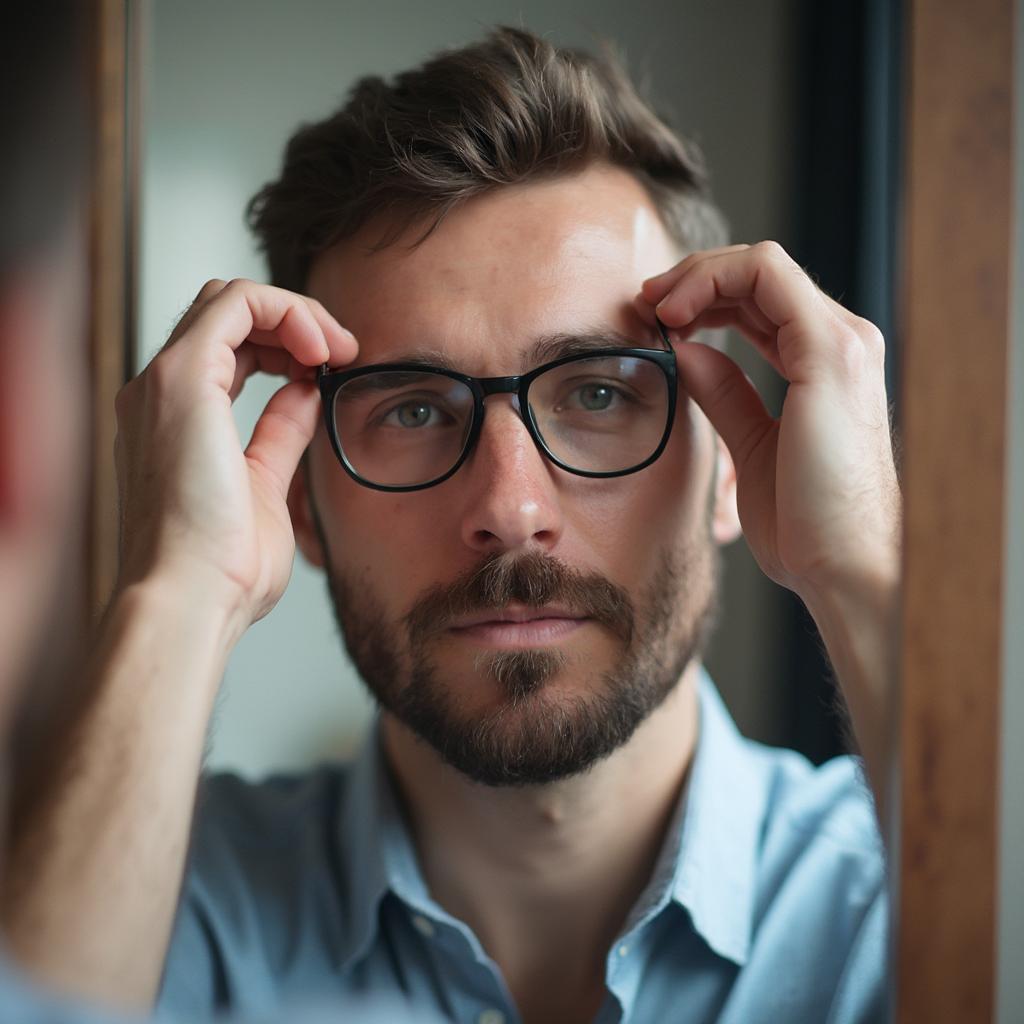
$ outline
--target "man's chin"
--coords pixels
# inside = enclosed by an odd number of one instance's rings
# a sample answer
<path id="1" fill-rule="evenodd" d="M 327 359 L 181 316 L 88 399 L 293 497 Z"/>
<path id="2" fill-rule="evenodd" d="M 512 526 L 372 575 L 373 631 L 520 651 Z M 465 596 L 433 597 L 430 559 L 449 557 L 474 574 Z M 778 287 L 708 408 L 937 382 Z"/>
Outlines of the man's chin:
<path id="1" fill-rule="evenodd" d="M 650 695 L 615 686 L 612 678 L 600 672 L 586 672 L 578 661 L 560 665 L 553 672 L 536 672 L 536 658 L 524 657 L 516 668 L 502 664 L 498 672 L 522 672 L 535 671 L 529 678 L 495 680 L 493 659 L 487 672 L 449 675 L 437 665 L 424 664 L 401 691 L 391 694 L 385 708 L 405 727 L 435 750 L 441 759 L 473 781 L 492 787 L 519 787 L 549 784 L 584 772 L 626 742 L 653 705 Z"/>
<path id="2" fill-rule="evenodd" d="M 429 699 L 402 701 L 390 711 L 410 730 L 435 750 L 442 760 L 474 782 L 496 788 L 547 785 L 587 771 L 595 762 L 609 755 L 627 739 L 633 728 L 614 730 L 606 698 L 587 699 L 562 693 L 557 684 L 549 684 L 519 698 L 499 697 L 483 709 L 474 702 L 472 708 Z"/>
<path id="3" fill-rule="evenodd" d="M 556 648 L 488 651 L 479 653 L 474 660 L 474 675 L 485 686 L 490 683 L 499 698 L 503 696 L 514 704 L 526 699 L 553 684 L 565 673 L 569 660 L 565 652 Z"/>

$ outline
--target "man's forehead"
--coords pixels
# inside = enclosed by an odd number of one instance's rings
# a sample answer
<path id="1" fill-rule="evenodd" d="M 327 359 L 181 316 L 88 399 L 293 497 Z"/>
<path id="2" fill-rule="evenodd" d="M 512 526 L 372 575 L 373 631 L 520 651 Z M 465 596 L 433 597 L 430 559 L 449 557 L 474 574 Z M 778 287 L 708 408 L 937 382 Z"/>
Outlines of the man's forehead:
<path id="1" fill-rule="evenodd" d="M 633 309 L 632 300 L 645 276 L 667 269 L 676 253 L 642 187 L 624 171 L 597 169 L 570 178 L 497 191 L 477 198 L 451 212 L 419 246 L 402 239 L 383 249 L 372 249 L 381 225 L 323 254 L 313 265 L 309 289 L 363 344 L 358 362 L 396 361 L 403 356 L 428 354 L 463 360 L 486 353 L 534 366 L 573 347 L 650 344 L 650 332 Z"/>

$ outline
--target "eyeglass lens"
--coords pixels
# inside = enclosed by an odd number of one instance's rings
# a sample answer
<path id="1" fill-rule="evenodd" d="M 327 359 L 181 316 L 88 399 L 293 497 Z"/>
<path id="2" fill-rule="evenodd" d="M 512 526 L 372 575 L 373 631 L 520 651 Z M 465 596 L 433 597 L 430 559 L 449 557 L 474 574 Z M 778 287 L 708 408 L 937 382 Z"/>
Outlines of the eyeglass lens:
<path id="1" fill-rule="evenodd" d="M 364 480 L 383 486 L 415 486 L 441 478 L 460 461 L 473 427 L 474 395 L 465 383 L 440 374 L 409 371 L 382 371 L 351 379 L 337 391 L 334 401 L 334 419 L 338 442 L 351 468 Z M 609 473 L 626 471 L 646 461 L 658 448 L 666 427 L 669 398 L 666 377 L 657 363 L 639 357 L 615 356 L 576 360 L 551 368 L 533 380 L 529 390 L 529 410 L 544 445 L 565 466 L 586 472 Z"/>

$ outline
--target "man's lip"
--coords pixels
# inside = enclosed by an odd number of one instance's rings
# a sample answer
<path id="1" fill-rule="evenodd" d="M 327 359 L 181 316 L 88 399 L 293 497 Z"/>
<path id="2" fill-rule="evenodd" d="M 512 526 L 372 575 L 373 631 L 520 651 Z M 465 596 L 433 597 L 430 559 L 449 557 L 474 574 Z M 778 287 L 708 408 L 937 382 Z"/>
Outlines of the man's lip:
<path id="1" fill-rule="evenodd" d="M 531 607 L 519 606 L 510 606 L 505 608 L 485 610 L 458 618 L 451 623 L 449 628 L 455 630 L 468 628 L 484 624 L 515 623 L 523 623 L 541 620 L 563 619 L 579 621 L 587 617 L 565 608 L 554 606 Z"/>

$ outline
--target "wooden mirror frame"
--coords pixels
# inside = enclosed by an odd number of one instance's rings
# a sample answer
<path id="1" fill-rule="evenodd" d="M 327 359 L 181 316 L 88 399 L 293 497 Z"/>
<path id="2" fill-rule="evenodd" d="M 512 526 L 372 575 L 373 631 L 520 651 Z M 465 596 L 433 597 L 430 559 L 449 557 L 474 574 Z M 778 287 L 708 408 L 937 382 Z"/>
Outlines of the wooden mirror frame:
<path id="1" fill-rule="evenodd" d="M 92 476 L 89 499 L 87 591 L 91 617 L 97 619 L 108 599 L 116 578 L 118 533 L 117 488 L 112 455 L 116 430 L 114 399 L 121 385 L 134 374 L 135 235 L 138 164 L 137 156 L 138 80 L 139 47 L 137 5 L 128 0 L 93 0 L 94 36 L 95 139 L 93 149 L 90 272 L 91 299 L 90 360 L 92 379 Z"/>
<path id="2" fill-rule="evenodd" d="M 900 868 L 894 878 L 896 1017 L 899 1021 L 992 1021 L 995 1013 L 998 876 L 1001 666 L 1005 553 L 1006 395 L 1010 338 L 1013 196 L 1012 156 L 1014 0 L 912 0 L 907 9 L 905 190 L 903 227 L 905 267 L 901 294 L 905 526 L 899 722 L 898 839 L 891 861 Z"/>

